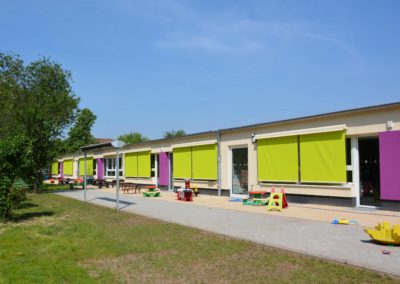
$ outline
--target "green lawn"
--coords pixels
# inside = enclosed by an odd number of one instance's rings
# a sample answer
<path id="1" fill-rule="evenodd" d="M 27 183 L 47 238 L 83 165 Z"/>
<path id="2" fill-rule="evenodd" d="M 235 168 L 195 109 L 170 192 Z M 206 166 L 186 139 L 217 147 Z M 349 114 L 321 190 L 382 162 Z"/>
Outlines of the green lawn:
<path id="1" fill-rule="evenodd" d="M 40 188 L 40 191 L 50 191 L 65 190 L 69 190 L 70 188 L 71 187 L 67 184 L 45 184 L 43 183 Z"/>
<path id="2" fill-rule="evenodd" d="M 44 183 L 40 186 L 39 191 L 42 192 L 55 191 L 59 191 L 70 190 L 70 185 L 68 184 L 52 184 Z M 83 185 L 81 184 L 73 184 L 73 189 L 83 189 Z"/>
<path id="3" fill-rule="evenodd" d="M 295 282 L 308 283 L 312 282 L 333 283 L 393 283 L 397 280 L 373 272 L 267 247 L 249 242 L 232 239 L 186 227 L 130 214 L 81 202 L 52 194 L 31 194 L 25 207 L 18 212 L 15 222 L 0 225 L 0 283 L 153 283 L 157 282 L 170 283 L 194 282 L 199 283 L 238 283 Z"/>

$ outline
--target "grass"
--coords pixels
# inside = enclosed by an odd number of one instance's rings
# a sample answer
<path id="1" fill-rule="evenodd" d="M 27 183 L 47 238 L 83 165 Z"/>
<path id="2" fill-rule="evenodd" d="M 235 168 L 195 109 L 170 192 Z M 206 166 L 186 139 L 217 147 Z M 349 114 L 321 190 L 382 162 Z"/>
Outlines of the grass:
<path id="1" fill-rule="evenodd" d="M 314 282 L 323 283 L 395 283 L 396 279 L 370 271 L 275 249 L 245 241 L 233 239 L 178 225 L 113 210 L 48 193 L 29 195 L 29 200 L 16 216 L 14 222 L 0 224 L 0 283 L 189 283 L 247 283 L 266 283 L 270 282 L 289 283 L 293 282 L 304 283 Z"/>
<path id="2" fill-rule="evenodd" d="M 55 191 L 70 190 L 70 185 L 68 184 L 47 184 L 43 183 L 40 188 L 39 190 L 42 191 Z M 82 186 L 79 187 L 82 188 Z"/>

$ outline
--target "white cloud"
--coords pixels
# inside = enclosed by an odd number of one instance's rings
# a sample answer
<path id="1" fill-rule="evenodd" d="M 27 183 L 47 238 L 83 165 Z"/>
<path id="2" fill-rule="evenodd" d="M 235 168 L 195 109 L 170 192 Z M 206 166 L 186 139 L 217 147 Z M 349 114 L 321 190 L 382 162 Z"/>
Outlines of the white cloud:
<path id="1" fill-rule="evenodd" d="M 205 14 L 201 14 L 187 3 L 189 2 L 160 0 L 147 1 L 115 0 L 119 7 L 124 11 L 159 22 L 163 35 L 154 43 L 158 48 L 189 51 L 200 51 L 214 53 L 237 55 L 247 55 L 258 54 L 272 48 L 278 49 L 282 46 L 294 49 L 299 42 L 309 42 L 318 41 L 332 48 L 336 48 L 358 60 L 363 58 L 354 46 L 345 41 L 324 33 L 321 28 L 311 24 L 302 22 L 278 22 L 256 21 L 241 17 L 237 14 L 229 14 L 222 12 Z"/>

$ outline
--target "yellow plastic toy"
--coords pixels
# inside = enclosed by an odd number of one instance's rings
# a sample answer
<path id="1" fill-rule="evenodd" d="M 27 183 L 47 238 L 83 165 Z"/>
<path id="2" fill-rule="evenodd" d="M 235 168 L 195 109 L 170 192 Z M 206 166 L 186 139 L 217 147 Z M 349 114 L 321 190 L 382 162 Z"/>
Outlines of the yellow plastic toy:
<path id="1" fill-rule="evenodd" d="M 372 239 L 378 242 L 386 244 L 399 245 L 400 243 L 400 225 L 394 225 L 391 229 L 390 223 L 388 222 L 384 222 L 379 224 L 373 229 L 369 228 L 364 230 Z"/>

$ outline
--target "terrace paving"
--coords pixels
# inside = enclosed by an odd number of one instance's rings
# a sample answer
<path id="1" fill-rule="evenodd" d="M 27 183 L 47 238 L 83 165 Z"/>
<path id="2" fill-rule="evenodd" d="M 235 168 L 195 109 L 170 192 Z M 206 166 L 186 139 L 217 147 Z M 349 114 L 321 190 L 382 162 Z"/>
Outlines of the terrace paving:
<path id="1" fill-rule="evenodd" d="M 285 249 L 332 260 L 355 265 L 400 276 L 400 247 L 390 247 L 371 242 L 369 237 L 363 230 L 363 226 L 372 226 L 379 222 L 385 221 L 400 224 L 400 216 L 399 212 L 383 211 L 366 211 L 318 205 L 289 204 L 289 208 L 281 212 L 266 212 L 264 207 L 251 207 L 228 201 L 229 198 L 202 195 L 189 202 L 176 201 L 173 192 L 162 192 L 162 198 L 145 198 L 140 194 L 120 194 L 121 203 L 120 207 L 122 211 L 138 214 L 237 238 L 243 239 L 266 245 Z M 87 190 L 87 200 L 92 203 L 111 208 L 115 207 L 115 192 L 111 189 L 103 190 Z M 329 223 L 333 217 L 354 219 L 358 221 L 360 225 L 333 225 Z M 83 192 L 81 190 L 57 193 L 68 197 L 83 200 Z M 385 255 L 380 252 L 385 248 L 391 251 L 392 255 Z"/>

